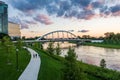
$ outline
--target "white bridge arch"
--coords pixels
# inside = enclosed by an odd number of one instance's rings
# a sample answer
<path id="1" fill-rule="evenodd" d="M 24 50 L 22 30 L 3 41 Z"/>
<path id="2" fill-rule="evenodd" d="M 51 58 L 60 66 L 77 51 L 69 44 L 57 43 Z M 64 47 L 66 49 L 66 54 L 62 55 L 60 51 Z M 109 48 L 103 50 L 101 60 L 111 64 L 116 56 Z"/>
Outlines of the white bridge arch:
<path id="1" fill-rule="evenodd" d="M 45 34 L 38 38 L 37 41 L 44 39 L 46 39 L 44 38 L 52 34 L 52 36 L 51 40 L 56 38 L 54 38 L 54 33 L 57 33 L 57 38 L 60 39 L 74 39 L 72 38 L 77 39 L 77 36 L 74 34 L 68 31 L 62 30 L 56 30 L 58 31 L 53 31 Z M 62 38 L 59 37 L 59 33 L 62 33 Z M 64 36 L 65 32 L 67 34 L 67 38 L 65 38 L 65 34 Z"/>

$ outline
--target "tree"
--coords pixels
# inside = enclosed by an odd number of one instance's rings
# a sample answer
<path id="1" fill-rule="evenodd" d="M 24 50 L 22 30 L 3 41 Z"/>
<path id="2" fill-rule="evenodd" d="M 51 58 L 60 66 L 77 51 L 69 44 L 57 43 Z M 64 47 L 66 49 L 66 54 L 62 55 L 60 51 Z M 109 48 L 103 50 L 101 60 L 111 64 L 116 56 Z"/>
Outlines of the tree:
<path id="1" fill-rule="evenodd" d="M 78 66 L 76 59 L 77 57 L 75 52 L 73 48 L 69 47 L 69 49 L 66 56 L 65 57 L 66 62 L 65 63 L 65 67 L 63 73 L 64 71 L 64 80 L 86 80 L 81 77 L 83 77 L 81 68 Z"/>
<path id="2" fill-rule="evenodd" d="M 37 43 L 36 41 L 33 45 L 34 47 L 38 49 L 39 48 L 40 48 L 38 41 Z"/>
<path id="3" fill-rule="evenodd" d="M 0 33 L 0 39 L 3 39 L 5 36 L 10 38 L 8 34 Z"/>
<path id="4" fill-rule="evenodd" d="M 105 32 L 105 36 L 104 43 L 109 44 L 118 44 L 116 45 L 120 44 L 120 33 L 114 34 L 116 33 L 111 32 L 107 32 L 106 34 Z"/>
<path id="5" fill-rule="evenodd" d="M 42 43 L 38 43 L 40 44 L 40 49 L 43 50 L 43 46 Z"/>
<path id="6" fill-rule="evenodd" d="M 76 37 L 80 39 L 82 37 L 78 36 Z"/>
<path id="7" fill-rule="evenodd" d="M 7 55 L 7 62 L 10 63 L 10 59 L 9 58 L 11 52 L 12 54 L 14 50 L 14 46 L 12 42 L 8 36 L 4 36 L 6 37 L 3 37 L 2 42 L 3 40 L 3 45 L 6 51 Z"/>
<path id="8" fill-rule="evenodd" d="M 56 54 L 59 55 L 61 54 L 61 51 L 59 43 L 57 43 L 57 45 L 55 49 Z"/>
<path id="9" fill-rule="evenodd" d="M 55 51 L 54 47 L 53 42 L 51 42 L 48 44 L 47 51 L 48 53 L 52 55 L 54 54 L 54 49 Z"/>
<path id="10" fill-rule="evenodd" d="M 24 36 L 22 36 L 22 40 L 25 40 L 27 38 Z"/>
<path id="11" fill-rule="evenodd" d="M 38 42 L 36 42 L 32 45 L 36 48 L 39 49 L 41 49 L 42 51 L 43 47 L 42 43 Z"/>
<path id="12" fill-rule="evenodd" d="M 16 44 L 16 46 L 19 50 L 20 49 L 23 47 L 23 43 L 22 40 L 19 39 Z"/>
<path id="13" fill-rule="evenodd" d="M 85 39 L 90 39 L 92 37 L 89 35 L 83 35 L 82 38 Z"/>
<path id="14" fill-rule="evenodd" d="M 100 66 L 103 68 L 107 67 L 106 66 L 106 62 L 103 58 L 100 62 Z"/>

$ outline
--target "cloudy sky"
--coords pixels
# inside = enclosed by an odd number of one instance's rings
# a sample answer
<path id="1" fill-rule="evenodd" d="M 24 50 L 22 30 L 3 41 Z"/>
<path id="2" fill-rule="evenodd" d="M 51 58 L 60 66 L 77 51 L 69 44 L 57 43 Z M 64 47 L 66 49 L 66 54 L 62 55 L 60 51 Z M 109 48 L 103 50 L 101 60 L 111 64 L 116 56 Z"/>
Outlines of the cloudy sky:
<path id="1" fill-rule="evenodd" d="M 22 36 L 31 37 L 35 36 L 39 36 L 48 32 L 56 30 L 70 30 L 74 31 L 73 33 L 77 35 L 88 35 L 86 34 L 93 36 L 103 36 L 105 32 L 116 32 L 114 33 L 120 32 L 120 0 L 1 0 L 7 3 L 9 7 L 8 9 L 9 13 L 9 21 L 12 21 L 21 24 L 21 28 Z"/>

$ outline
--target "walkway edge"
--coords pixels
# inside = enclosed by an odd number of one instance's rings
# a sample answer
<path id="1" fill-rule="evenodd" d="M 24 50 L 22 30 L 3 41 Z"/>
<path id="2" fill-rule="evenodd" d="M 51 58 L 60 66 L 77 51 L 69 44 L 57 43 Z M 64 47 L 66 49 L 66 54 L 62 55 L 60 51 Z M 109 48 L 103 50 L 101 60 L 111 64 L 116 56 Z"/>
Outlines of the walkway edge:
<path id="1" fill-rule="evenodd" d="M 18 79 L 19 80 L 37 80 L 40 68 L 41 61 L 39 56 L 37 52 L 30 48 L 23 47 L 25 48 L 29 51 L 31 55 L 31 59 L 29 63 L 23 72 Z"/>

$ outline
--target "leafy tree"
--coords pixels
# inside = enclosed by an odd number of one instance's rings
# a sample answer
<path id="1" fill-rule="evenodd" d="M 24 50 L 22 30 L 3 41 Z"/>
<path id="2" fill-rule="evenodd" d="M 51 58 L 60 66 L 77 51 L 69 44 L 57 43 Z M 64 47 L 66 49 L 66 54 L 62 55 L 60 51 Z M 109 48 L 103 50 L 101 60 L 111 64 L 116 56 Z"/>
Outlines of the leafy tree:
<path id="1" fill-rule="evenodd" d="M 85 39 L 90 39 L 92 37 L 89 35 L 83 35 L 82 38 Z"/>
<path id="2" fill-rule="evenodd" d="M 100 66 L 103 68 L 107 67 L 106 66 L 106 62 L 103 58 L 100 62 Z"/>
<path id="3" fill-rule="evenodd" d="M 33 46 L 36 48 L 41 49 L 43 49 L 42 43 L 38 42 L 35 42 Z"/>
<path id="4" fill-rule="evenodd" d="M 57 55 L 60 55 L 61 53 L 60 44 L 58 42 L 57 45 L 55 49 Z"/>
<path id="5" fill-rule="evenodd" d="M 16 44 L 16 46 L 19 50 L 20 49 L 23 47 L 23 43 L 22 40 L 19 39 Z"/>
<path id="6" fill-rule="evenodd" d="M 104 34 L 105 36 L 104 43 L 109 44 L 120 44 L 120 33 L 114 34 L 116 33 L 110 32 L 108 32 Z"/>
<path id="7" fill-rule="evenodd" d="M 8 34 L 0 33 L 0 39 L 3 39 L 5 36 L 10 38 Z"/>
<path id="8" fill-rule="evenodd" d="M 38 43 L 40 44 L 40 49 L 43 50 L 43 46 L 42 43 Z"/>
<path id="9" fill-rule="evenodd" d="M 82 37 L 78 36 L 76 37 L 80 39 Z"/>
<path id="10" fill-rule="evenodd" d="M 36 42 L 32 45 L 36 48 L 39 48 L 39 44 L 40 43 Z"/>
<path id="11" fill-rule="evenodd" d="M 54 47 L 53 42 L 51 42 L 48 44 L 47 51 L 48 53 L 52 55 L 53 55 L 55 50 Z"/>
<path id="12" fill-rule="evenodd" d="M 64 80 L 86 80 L 84 79 L 83 78 L 82 71 L 80 67 L 78 65 L 76 59 L 77 57 L 75 52 L 73 48 L 69 47 L 69 49 L 67 53 L 68 55 L 65 56 L 66 62 L 65 63 L 65 67 L 63 73 L 64 71 Z"/>
<path id="13" fill-rule="evenodd" d="M 22 40 L 25 40 L 27 38 L 24 36 L 22 36 Z"/>
<path id="14" fill-rule="evenodd" d="M 4 38 L 2 39 L 4 48 L 6 50 L 7 56 L 7 62 L 10 63 L 10 59 L 9 58 L 11 52 L 12 54 L 14 50 L 14 46 L 12 42 L 8 36 L 4 36 L 6 37 L 2 37 Z"/>

